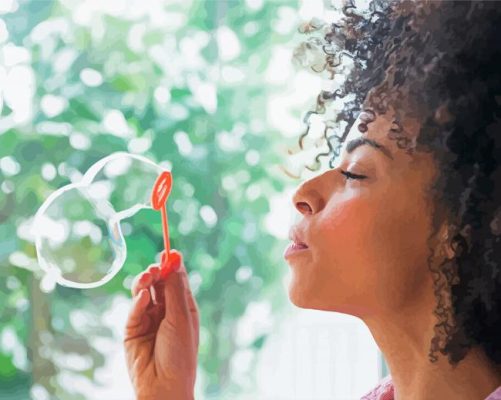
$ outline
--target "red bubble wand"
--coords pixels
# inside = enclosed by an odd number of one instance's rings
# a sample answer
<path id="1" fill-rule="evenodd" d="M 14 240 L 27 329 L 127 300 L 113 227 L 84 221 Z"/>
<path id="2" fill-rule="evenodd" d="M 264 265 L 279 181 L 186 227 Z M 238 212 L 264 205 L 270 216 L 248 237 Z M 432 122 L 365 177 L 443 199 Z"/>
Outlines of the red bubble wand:
<path id="1" fill-rule="evenodd" d="M 162 257 L 162 265 L 167 265 L 167 263 L 170 251 L 170 246 L 166 205 L 167 199 L 171 191 L 173 181 L 171 172 L 165 170 L 157 179 L 154 185 L 151 196 L 151 203 L 154 210 L 161 211 L 162 222 L 164 243 L 165 250 L 164 257 Z"/>

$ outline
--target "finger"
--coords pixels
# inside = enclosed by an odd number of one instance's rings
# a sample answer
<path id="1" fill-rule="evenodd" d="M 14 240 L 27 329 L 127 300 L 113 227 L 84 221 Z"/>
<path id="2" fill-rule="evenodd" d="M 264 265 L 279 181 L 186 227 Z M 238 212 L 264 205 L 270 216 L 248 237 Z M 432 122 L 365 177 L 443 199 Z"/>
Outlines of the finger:
<path id="1" fill-rule="evenodd" d="M 157 264 L 152 264 L 147 268 L 147 272 L 149 272 L 152 276 L 152 281 L 153 283 L 157 281 L 159 279 L 160 275 L 160 266 Z"/>
<path id="2" fill-rule="evenodd" d="M 161 255 L 161 263 L 159 266 L 157 279 L 154 281 L 153 285 L 155 294 L 155 298 L 157 302 L 157 305 L 165 306 L 164 285 L 166 280 L 166 276 L 167 276 L 169 272 L 169 268 L 164 264 L 166 264 L 165 259 L 165 251 L 163 251 Z"/>
<path id="3" fill-rule="evenodd" d="M 126 328 L 126 338 L 131 338 L 143 334 L 144 330 L 148 328 L 144 323 L 145 311 L 150 301 L 150 292 L 146 289 L 142 289 L 134 299 L 127 319 Z"/>
<path id="4" fill-rule="evenodd" d="M 150 273 L 151 277 L 151 285 L 149 288 L 152 299 L 152 305 L 157 305 L 159 300 L 158 299 L 157 290 L 156 292 L 154 284 L 158 281 L 160 274 L 160 266 L 155 264 L 151 264 L 147 269 L 147 272 Z"/>
<path id="5" fill-rule="evenodd" d="M 191 317 L 191 322 L 193 330 L 193 335 L 195 343 L 195 347 L 198 348 L 199 340 L 199 311 L 198 306 L 191 291 L 189 289 L 185 291 L 190 315 Z"/>
<path id="6" fill-rule="evenodd" d="M 173 271 L 174 267 L 163 265 L 163 268 L 168 271 L 167 274 L 172 274 L 174 279 L 174 277 L 179 278 L 182 283 L 185 301 L 188 310 L 186 318 L 187 318 L 189 327 L 192 333 L 195 347 L 198 348 L 199 340 L 199 312 L 197 304 L 190 287 L 188 276 L 181 252 L 174 250 L 169 256 L 172 264 L 178 263 L 178 267 L 176 272 Z M 163 254 L 162 261 L 165 261 L 165 254 Z M 161 282 L 166 280 L 160 280 Z"/>
<path id="7" fill-rule="evenodd" d="M 152 300 L 150 307 L 156 306 L 158 303 L 158 302 L 155 290 L 153 285 L 151 286 L 150 286 L 148 290 L 150 291 L 150 295 Z"/>
<path id="8" fill-rule="evenodd" d="M 140 290 L 146 288 L 150 285 L 151 285 L 152 279 L 152 275 L 148 271 L 144 271 L 135 277 L 133 283 L 131 287 L 132 296 L 134 297 L 138 294 Z"/>
<path id="9" fill-rule="evenodd" d="M 166 263 L 161 267 L 165 270 L 170 271 L 164 279 L 163 289 L 165 309 L 165 317 L 166 321 L 176 327 L 179 324 L 189 324 L 191 318 L 188 304 L 185 292 L 186 291 L 184 282 L 181 274 L 172 272 L 177 269 L 182 262 L 181 254 L 177 250 L 172 250 Z"/>
<path id="10" fill-rule="evenodd" d="M 159 305 L 163 306 L 165 305 L 164 286 L 165 282 L 165 278 L 160 278 L 152 286 L 155 293 L 155 298 L 158 306 Z"/>
<path id="11" fill-rule="evenodd" d="M 189 280 L 186 268 L 182 258 L 182 253 L 181 258 L 179 266 L 176 272 L 170 272 L 174 275 L 179 275 L 183 284 L 184 288 L 184 293 L 188 310 L 190 327 L 193 334 L 193 338 L 194 342 L 196 348 L 198 348 L 199 340 L 199 311 L 197 303 L 193 294 L 190 287 Z"/>
<path id="12" fill-rule="evenodd" d="M 197 333 L 199 329 L 199 310 L 198 305 L 196 301 L 190 286 L 187 271 L 184 263 L 182 261 L 180 267 L 177 273 L 181 275 L 182 280 L 185 287 L 185 295 L 187 299 L 188 307 L 190 312 L 193 325 Z"/>

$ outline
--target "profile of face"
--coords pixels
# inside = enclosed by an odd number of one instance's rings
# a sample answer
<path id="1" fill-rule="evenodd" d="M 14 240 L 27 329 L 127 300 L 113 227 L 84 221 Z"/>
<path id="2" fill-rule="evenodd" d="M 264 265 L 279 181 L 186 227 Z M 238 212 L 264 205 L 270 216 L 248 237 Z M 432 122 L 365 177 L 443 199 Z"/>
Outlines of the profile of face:
<path id="1" fill-rule="evenodd" d="M 433 285 L 427 261 L 430 251 L 427 241 L 432 233 L 432 207 L 425 189 L 433 182 L 437 171 L 431 153 L 415 152 L 412 156 L 397 146 L 397 142 L 387 136 L 395 114 L 389 109 L 386 114 L 378 115 L 374 121 L 367 124 L 368 130 L 362 134 L 358 129 L 360 114 L 350 130 L 346 143 L 359 137 L 369 139 L 384 147 L 378 148 L 366 143 L 358 146 L 348 153 L 345 145 L 335 168 L 322 173 L 302 183 L 293 196 L 293 204 L 302 215 L 295 228 L 302 241 L 306 243 L 308 249 L 294 253 L 286 259 L 293 273 L 289 288 L 289 298 L 297 307 L 341 312 L 362 318 L 412 311 L 425 297 L 433 301 Z M 419 125 L 416 120 L 404 121 L 406 131 L 417 133 Z M 348 178 L 340 172 L 346 171 L 364 179 Z"/>

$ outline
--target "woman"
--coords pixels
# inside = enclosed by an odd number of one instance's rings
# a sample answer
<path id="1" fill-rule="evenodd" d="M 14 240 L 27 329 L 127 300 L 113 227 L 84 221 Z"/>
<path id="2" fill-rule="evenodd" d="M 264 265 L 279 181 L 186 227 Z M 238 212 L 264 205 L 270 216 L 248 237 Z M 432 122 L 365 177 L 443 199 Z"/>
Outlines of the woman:
<path id="1" fill-rule="evenodd" d="M 302 183 L 292 199 L 303 219 L 291 229 L 291 239 L 308 247 L 285 255 L 293 273 L 288 296 L 297 307 L 348 313 L 365 322 L 386 358 L 391 374 L 363 398 L 369 399 L 417 400 L 421 399 L 464 400 L 501 399 L 501 6 L 496 2 L 372 1 L 368 10 L 359 10 L 351 3 L 344 4 L 342 24 L 325 24 L 316 20 L 303 29 L 306 34 L 321 33 L 322 38 L 310 38 L 295 55 L 318 72 L 327 72 L 333 79 L 347 61 L 354 61 L 341 89 L 319 94 L 314 113 L 327 115 L 329 101 L 351 94 L 355 95 L 333 119 L 326 118 L 326 127 L 346 122 L 343 136 L 324 134 L 335 157 L 341 155 L 338 166 Z M 181 266 L 166 279 L 160 276 L 160 266 L 151 266 L 133 285 L 134 303 L 127 323 L 125 344 L 129 369 L 139 399 L 193 399 L 198 343 L 198 309 L 189 288 L 181 253 L 174 251 L 168 264 Z M 158 303 L 152 303 L 149 287 L 154 287 Z M 339 152 L 348 134 L 354 138 Z M 323 62 L 319 63 L 319 48 L 324 52 Z"/>

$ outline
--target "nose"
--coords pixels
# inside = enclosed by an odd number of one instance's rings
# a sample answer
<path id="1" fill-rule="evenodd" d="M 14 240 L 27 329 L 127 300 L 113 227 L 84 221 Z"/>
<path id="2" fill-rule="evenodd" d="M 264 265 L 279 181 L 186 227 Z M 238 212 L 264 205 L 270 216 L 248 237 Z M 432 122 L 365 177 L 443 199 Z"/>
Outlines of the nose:
<path id="1" fill-rule="evenodd" d="M 319 185 L 319 176 L 308 180 L 302 183 L 298 188 L 294 194 L 292 200 L 295 207 L 301 214 L 305 215 L 317 213 L 320 211 L 323 206 L 324 202 L 319 189 L 317 186 Z"/>

